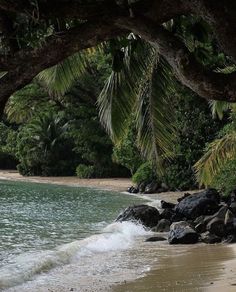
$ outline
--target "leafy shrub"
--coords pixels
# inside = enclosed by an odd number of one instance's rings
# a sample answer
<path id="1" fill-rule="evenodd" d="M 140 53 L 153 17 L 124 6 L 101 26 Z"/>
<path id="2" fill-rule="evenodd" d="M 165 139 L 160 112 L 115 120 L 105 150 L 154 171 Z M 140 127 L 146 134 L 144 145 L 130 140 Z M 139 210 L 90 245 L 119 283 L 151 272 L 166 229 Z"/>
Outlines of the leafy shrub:
<path id="1" fill-rule="evenodd" d="M 227 196 L 228 195 L 234 190 L 236 189 L 236 158 L 234 159 L 229 161 L 222 167 L 220 171 L 215 177 L 212 182 L 211 186 L 215 188 Z"/>
<path id="2" fill-rule="evenodd" d="M 67 138 L 67 126 L 68 124 L 65 119 L 58 114 L 50 112 L 42 113 L 33 119 L 19 130 L 17 137 L 16 155 L 20 163 L 18 167 L 19 172 L 24 175 L 60 176 L 61 175 L 73 175 L 76 166 L 80 161 L 77 156 L 73 151 L 74 144 L 71 138 Z"/>
<path id="3" fill-rule="evenodd" d="M 183 164 L 177 164 L 180 162 L 175 160 L 175 163 L 171 164 L 165 169 L 164 180 L 165 184 L 169 187 L 170 190 L 187 190 L 192 189 L 195 187 L 197 187 L 196 182 L 193 171 L 191 166 L 188 167 Z"/>
<path id="4" fill-rule="evenodd" d="M 135 172 L 144 161 L 143 160 L 137 146 L 136 137 L 137 135 L 134 122 L 134 118 L 132 117 L 131 121 L 127 121 L 128 125 L 128 127 L 127 125 L 128 130 L 119 143 L 115 144 L 113 148 L 113 153 L 112 157 L 114 162 L 119 164 L 127 168 L 131 172 L 132 176 Z"/>
<path id="5" fill-rule="evenodd" d="M 94 177 L 95 169 L 94 171 L 94 166 L 82 164 L 79 164 L 76 169 L 76 173 L 79 178 L 90 178 Z"/>
<path id="6" fill-rule="evenodd" d="M 200 158 L 203 155 L 206 143 L 214 140 L 218 132 L 222 127 L 226 121 L 213 120 L 211 112 L 208 104 L 206 101 L 195 96 L 185 89 L 180 94 L 181 96 L 174 99 L 175 104 L 176 126 L 178 141 L 174 146 L 174 159 L 166 163 L 165 168 L 164 182 L 172 189 L 177 189 L 184 190 L 193 189 L 198 187 L 195 176 L 193 166 Z"/>
<path id="7" fill-rule="evenodd" d="M 157 178 L 153 170 L 152 166 L 150 162 L 145 162 L 140 166 L 132 177 L 132 181 L 137 184 L 141 183 L 143 182 L 148 183 Z"/>

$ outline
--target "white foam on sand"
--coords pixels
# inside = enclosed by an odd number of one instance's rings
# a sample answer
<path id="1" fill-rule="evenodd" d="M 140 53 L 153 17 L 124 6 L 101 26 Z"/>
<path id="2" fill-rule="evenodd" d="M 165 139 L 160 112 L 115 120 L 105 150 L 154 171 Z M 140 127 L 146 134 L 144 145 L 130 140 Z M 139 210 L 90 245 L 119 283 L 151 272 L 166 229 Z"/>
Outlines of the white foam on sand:
<path id="1" fill-rule="evenodd" d="M 122 271 L 122 274 L 126 268 L 130 269 L 129 265 L 129 261 L 124 259 L 122 253 L 131 249 L 137 242 L 140 238 L 142 242 L 144 237 L 152 233 L 146 230 L 143 226 L 132 222 L 114 222 L 106 227 L 101 234 L 91 236 L 85 239 L 60 246 L 53 250 L 43 251 L 39 252 L 25 253 L 20 255 L 14 259 L 14 263 L 6 266 L 0 269 L 0 289 L 5 289 L 9 288 L 8 291 L 47 291 L 46 286 L 54 285 L 56 280 L 58 284 L 63 278 L 62 286 L 67 282 L 65 279 L 69 275 L 68 283 L 72 283 L 76 279 L 80 277 L 92 277 L 99 278 L 102 276 L 113 275 Z M 135 273 L 141 273 L 143 269 L 149 269 L 141 266 L 141 270 L 136 269 Z M 70 265 L 70 271 L 67 270 Z"/>

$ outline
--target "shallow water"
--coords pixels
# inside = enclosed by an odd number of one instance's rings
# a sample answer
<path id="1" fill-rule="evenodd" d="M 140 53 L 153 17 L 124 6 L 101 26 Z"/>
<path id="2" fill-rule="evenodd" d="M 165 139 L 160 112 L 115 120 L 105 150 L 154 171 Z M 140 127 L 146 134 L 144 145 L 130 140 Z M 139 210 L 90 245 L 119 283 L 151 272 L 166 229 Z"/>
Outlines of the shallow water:
<path id="1" fill-rule="evenodd" d="M 118 223 L 113 221 L 121 210 L 130 204 L 144 202 L 139 197 L 109 192 L 98 191 L 93 189 L 68 187 L 27 183 L 0 182 L 0 229 L 1 235 L 0 248 L 0 289 L 9 292 L 16 292 L 20 291 L 29 292 L 35 291 L 40 292 L 52 291 L 57 292 L 71 291 L 90 292 L 95 291 L 132 292 L 136 291 L 148 292 L 161 291 L 173 292 L 187 291 L 230 292 L 236 291 L 236 250 L 235 245 L 206 245 L 200 244 L 189 246 L 171 246 L 164 242 L 145 242 L 145 238 L 154 234 L 139 225 L 129 222 Z M 174 201 L 179 194 L 170 194 L 158 197 Z M 160 207 L 160 200 L 155 200 L 148 203 L 156 207 Z"/>
<path id="2" fill-rule="evenodd" d="M 116 230 L 102 230 L 113 221 L 121 210 L 131 204 L 137 202 L 141 202 L 139 198 L 121 194 L 85 188 L 79 188 L 18 182 L 12 182 L 0 181 L 0 234 L 1 238 L 0 243 L 0 289 L 9 287 L 23 283 L 34 278 L 39 274 L 43 273 L 47 274 L 53 268 L 74 262 L 79 258 L 84 251 L 84 246 L 89 251 L 95 252 L 116 249 L 121 245 L 128 245 L 131 240 L 129 226 L 122 227 L 120 232 L 115 236 L 115 232 L 119 227 L 112 227 Z M 138 227 L 139 229 L 133 233 L 145 232 L 142 227 Z M 109 234 L 109 238 L 101 235 L 101 232 Z M 88 242 L 82 240 L 86 238 L 90 238 Z M 135 228 L 133 225 L 131 229 Z"/>

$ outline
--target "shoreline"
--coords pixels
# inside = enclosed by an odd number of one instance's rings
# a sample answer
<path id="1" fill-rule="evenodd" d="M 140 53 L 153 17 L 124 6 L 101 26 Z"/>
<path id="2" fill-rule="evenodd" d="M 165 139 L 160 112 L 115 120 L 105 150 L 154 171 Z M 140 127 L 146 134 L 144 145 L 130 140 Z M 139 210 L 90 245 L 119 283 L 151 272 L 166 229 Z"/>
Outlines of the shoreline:
<path id="1" fill-rule="evenodd" d="M 124 282 L 113 287 L 112 292 L 137 292 L 162 292 L 166 291 L 181 292 L 193 292 L 198 291 L 213 292 L 232 292 L 236 291 L 236 245 L 232 244 L 228 245 L 224 244 L 205 245 L 201 244 L 187 246 L 185 245 L 171 246 L 166 248 L 167 253 L 163 255 L 154 250 L 153 256 L 159 256 L 157 264 L 148 272 L 142 277 L 137 279 L 134 281 Z M 163 249 L 163 246 L 158 246 Z"/>
<path id="2" fill-rule="evenodd" d="M 0 170 L 0 180 L 15 181 L 38 183 L 51 184 L 68 186 L 79 187 L 89 187 L 104 190 L 118 192 L 124 192 L 132 185 L 131 178 L 110 178 L 88 179 L 81 179 L 75 176 L 61 177 L 52 177 L 30 176 L 24 176 L 20 175 L 18 171 L 14 170 Z"/>
<path id="3" fill-rule="evenodd" d="M 148 243 L 146 253 L 156 257 L 156 264 L 151 266 L 149 271 L 145 273 L 142 277 L 134 280 L 126 281 L 125 276 L 114 283 L 101 283 L 100 288 L 91 291 L 110 291 L 114 292 L 133 291 L 147 292 L 162 291 L 176 291 L 174 292 L 188 291 L 227 292 L 236 291 L 236 244 L 225 245 L 227 244 L 205 245 L 199 244 L 187 246 L 186 245 L 172 246 L 155 243 Z M 118 192 L 124 192 L 132 183 L 130 179 L 123 178 L 101 179 L 80 179 L 76 177 L 23 177 L 17 171 L 5 170 L 0 170 L 0 179 L 8 181 L 17 181 L 60 185 L 78 187 L 86 187 Z M 137 195 L 138 197 L 152 201 L 163 199 L 174 202 L 183 192 L 166 192 L 166 193 L 143 195 Z M 80 291 L 80 282 L 74 291 Z M 58 289 L 58 291 L 67 291 L 67 284 L 65 284 L 65 290 Z"/>

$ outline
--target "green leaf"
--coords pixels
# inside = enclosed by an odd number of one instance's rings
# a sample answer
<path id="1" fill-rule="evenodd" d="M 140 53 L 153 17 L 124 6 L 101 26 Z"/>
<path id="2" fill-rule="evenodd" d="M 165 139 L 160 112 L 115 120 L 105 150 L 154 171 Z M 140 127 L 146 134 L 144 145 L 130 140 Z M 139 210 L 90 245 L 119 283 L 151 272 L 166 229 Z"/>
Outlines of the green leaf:
<path id="1" fill-rule="evenodd" d="M 210 143 L 206 150 L 206 152 L 203 156 L 194 166 L 196 172 L 196 176 L 198 181 L 201 185 L 209 186 L 215 176 L 219 173 L 220 169 L 224 166 L 226 162 L 235 157 L 236 153 L 236 132 L 234 131 L 231 133 L 227 134 L 221 138 L 217 139 Z"/>
<path id="2" fill-rule="evenodd" d="M 49 93 L 53 96 L 62 96 L 71 88 L 74 83 L 81 75 L 85 73 L 88 68 L 88 53 L 81 52 L 73 55 L 66 59 L 62 62 L 50 68 L 45 70 L 38 74 L 37 78 L 47 89 Z"/>

